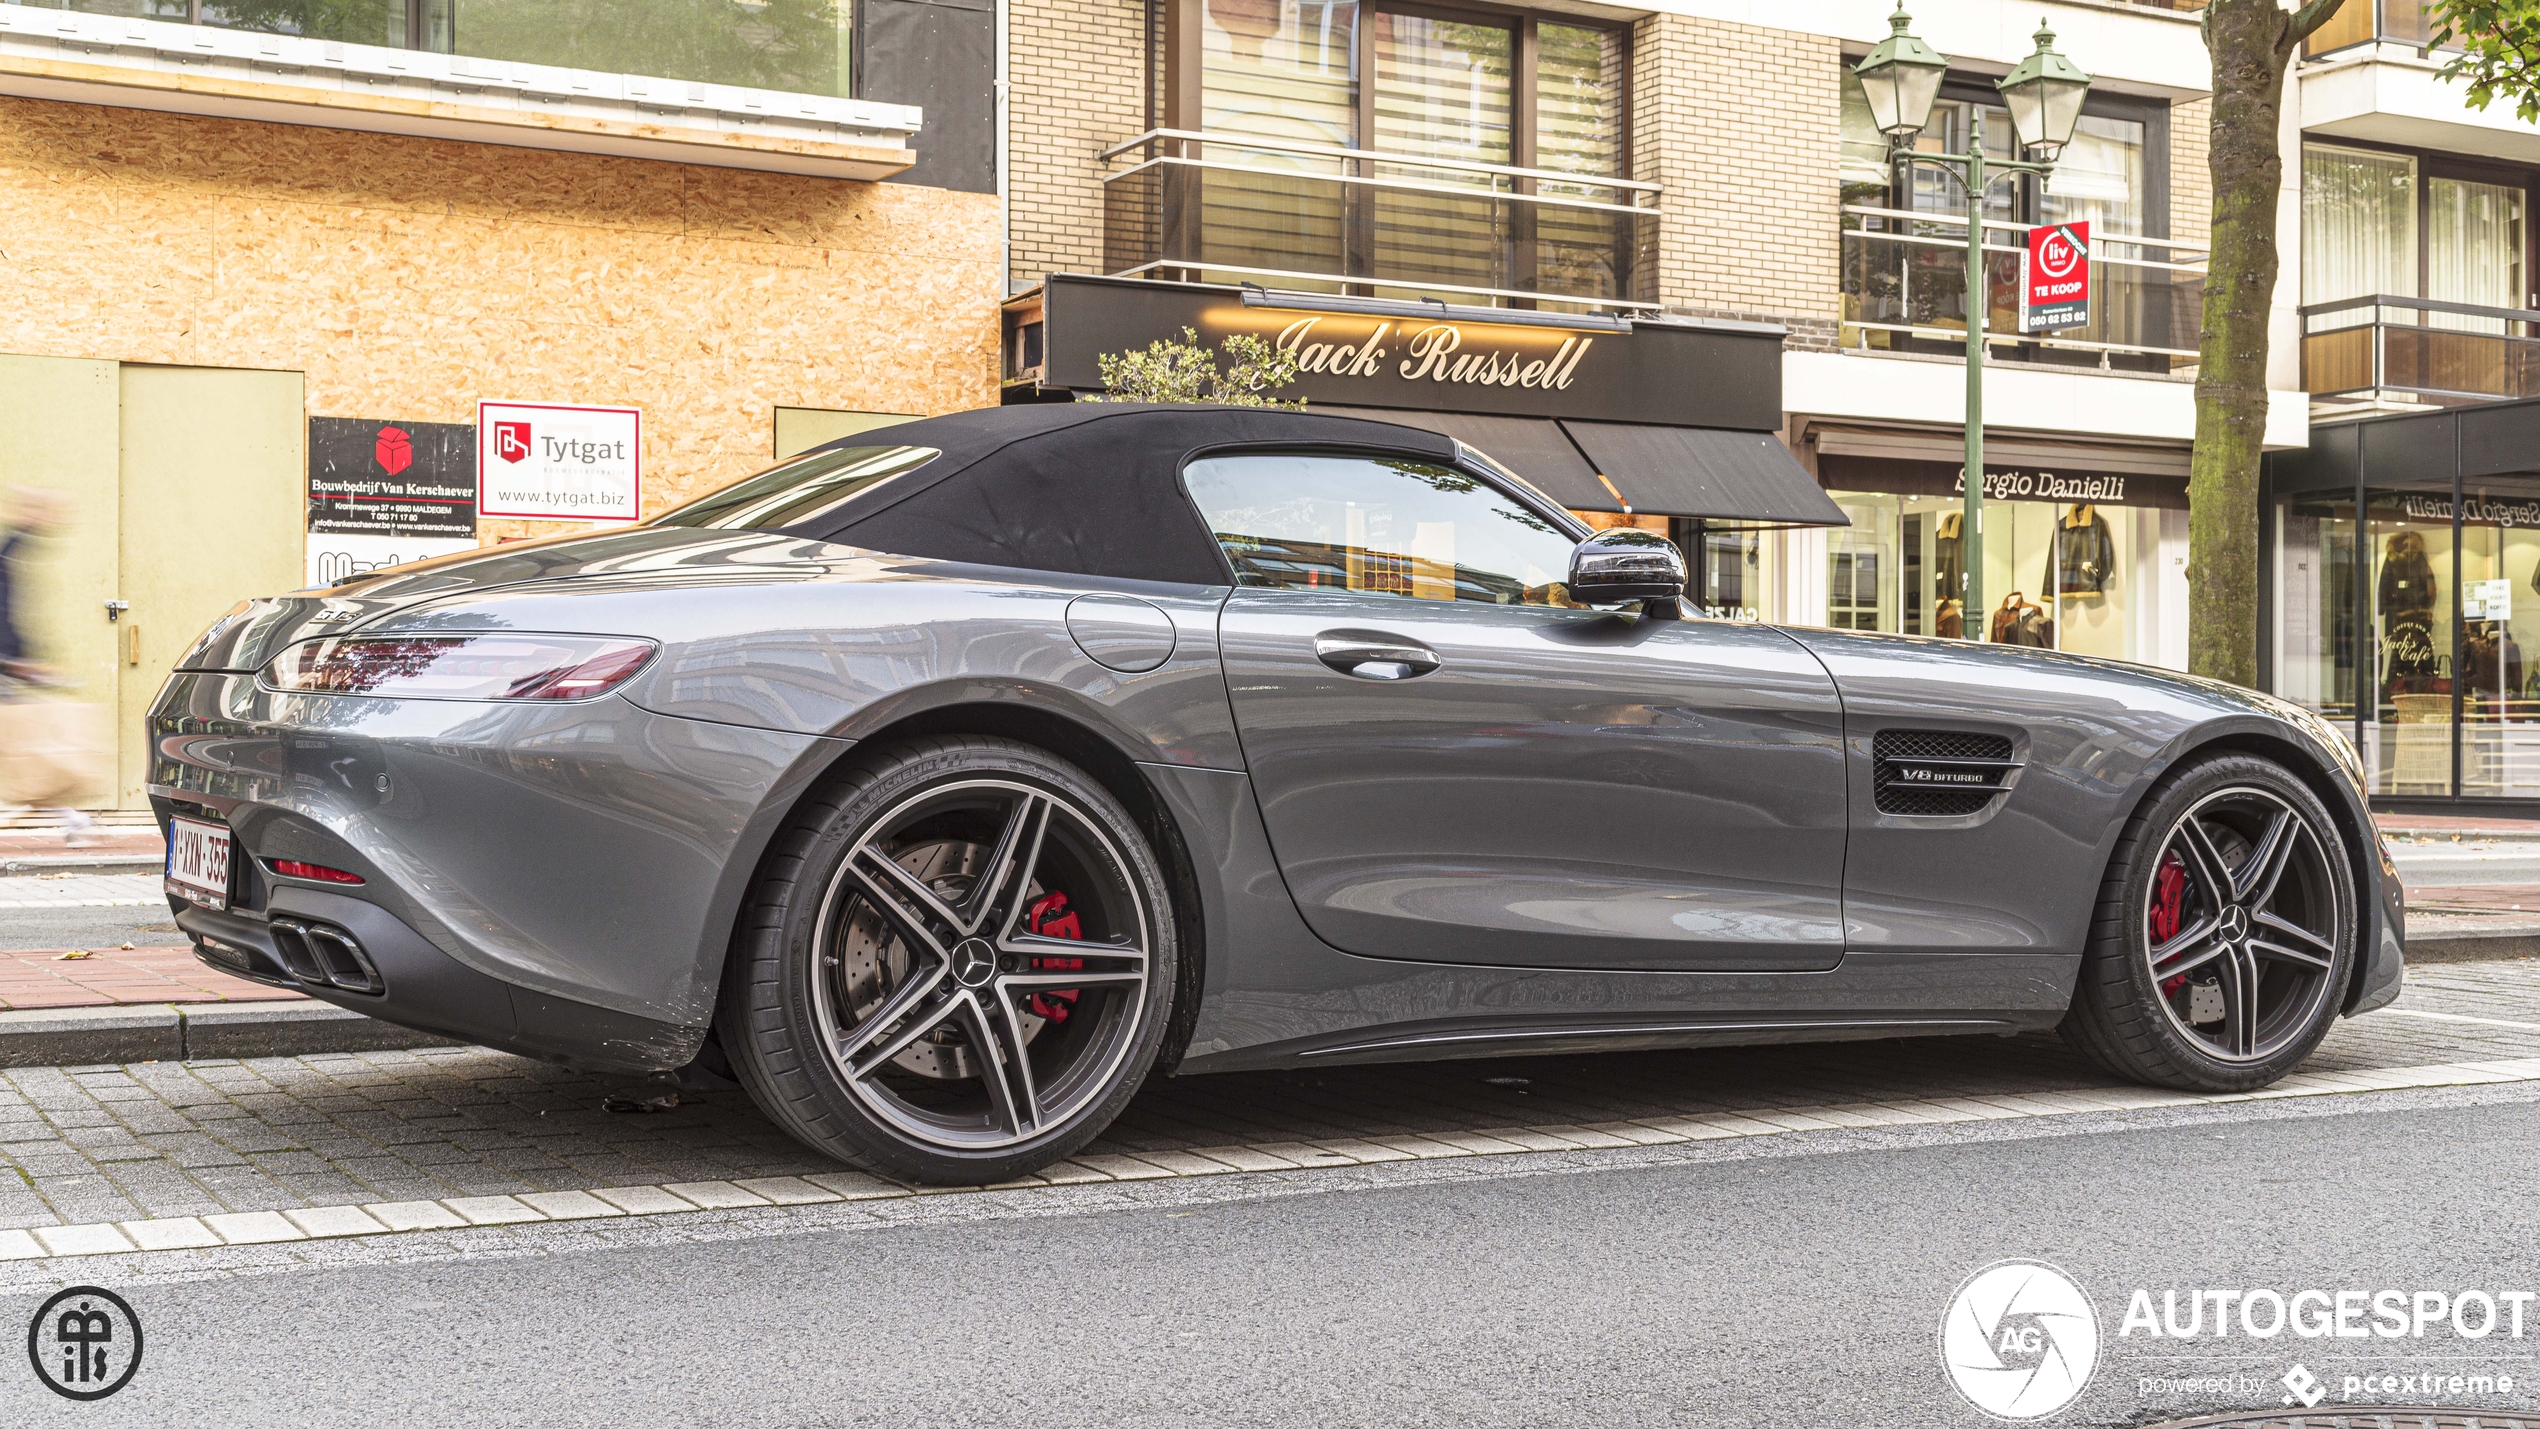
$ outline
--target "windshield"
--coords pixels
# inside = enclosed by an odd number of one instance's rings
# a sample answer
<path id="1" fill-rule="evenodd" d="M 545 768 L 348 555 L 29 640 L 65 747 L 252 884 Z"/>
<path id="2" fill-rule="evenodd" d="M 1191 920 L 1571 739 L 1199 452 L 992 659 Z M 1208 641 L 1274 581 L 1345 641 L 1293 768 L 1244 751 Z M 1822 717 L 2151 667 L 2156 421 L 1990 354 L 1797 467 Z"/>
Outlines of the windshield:
<path id="1" fill-rule="evenodd" d="M 938 449 L 915 446 L 861 446 L 813 450 L 654 518 L 649 525 L 728 530 L 775 531 L 810 523 L 849 499 L 919 467 L 941 454 Z"/>

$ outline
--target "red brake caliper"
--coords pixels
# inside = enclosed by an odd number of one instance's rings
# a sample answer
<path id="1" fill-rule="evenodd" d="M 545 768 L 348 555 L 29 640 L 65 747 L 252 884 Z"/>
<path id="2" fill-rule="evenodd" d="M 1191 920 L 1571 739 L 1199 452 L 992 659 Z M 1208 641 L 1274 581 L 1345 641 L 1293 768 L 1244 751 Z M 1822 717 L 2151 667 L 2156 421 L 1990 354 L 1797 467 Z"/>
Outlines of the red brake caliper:
<path id="1" fill-rule="evenodd" d="M 1053 891 L 1028 906 L 1027 929 L 1034 935 L 1081 941 L 1083 936 L 1078 915 L 1067 909 L 1068 899 L 1063 892 Z M 1029 1011 L 1054 1025 L 1065 1023 L 1082 992 L 1077 988 L 1034 993 L 1029 1000 Z M 1081 957 L 1041 957 L 1031 959 L 1035 971 L 1083 971 L 1084 961 Z"/>
<path id="2" fill-rule="evenodd" d="M 2148 929 L 2151 941 L 2156 946 L 2176 936 L 2182 923 L 2187 874 L 2182 861 L 2174 851 L 2165 854 L 2155 874 Z M 2183 973 L 2163 981 L 2161 991 L 2165 997 L 2174 996 L 2187 980 Z"/>

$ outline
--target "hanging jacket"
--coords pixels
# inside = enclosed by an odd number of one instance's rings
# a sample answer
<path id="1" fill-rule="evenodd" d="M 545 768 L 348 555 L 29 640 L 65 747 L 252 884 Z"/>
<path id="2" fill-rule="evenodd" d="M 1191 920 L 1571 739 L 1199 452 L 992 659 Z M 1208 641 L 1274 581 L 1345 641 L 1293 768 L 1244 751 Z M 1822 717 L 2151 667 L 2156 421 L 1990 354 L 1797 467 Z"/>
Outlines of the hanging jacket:
<path id="1" fill-rule="evenodd" d="M 2114 577 L 2117 556 L 2108 521 L 2088 505 L 2080 505 L 2060 524 L 2055 537 L 2055 554 L 2058 588 L 2064 594 L 2104 594 Z"/>
<path id="2" fill-rule="evenodd" d="M 2387 556 L 2382 567 L 2377 588 L 2377 606 L 2386 615 L 2408 612 L 2433 611 L 2438 591 L 2430 560 L 2421 549 L 2401 551 Z"/>

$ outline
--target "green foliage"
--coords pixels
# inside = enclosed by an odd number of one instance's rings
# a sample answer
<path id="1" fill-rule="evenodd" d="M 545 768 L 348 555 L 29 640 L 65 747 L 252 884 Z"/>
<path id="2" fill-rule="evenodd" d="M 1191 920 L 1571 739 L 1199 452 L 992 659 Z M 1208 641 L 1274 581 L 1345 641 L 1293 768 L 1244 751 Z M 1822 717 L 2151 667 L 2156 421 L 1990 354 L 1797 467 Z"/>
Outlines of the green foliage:
<path id="1" fill-rule="evenodd" d="M 2514 101 L 2518 118 L 2525 123 L 2540 123 L 2540 0 L 2432 0 L 2427 14 L 2434 27 L 2433 46 L 2460 48 L 2441 72 L 2446 80 L 2466 80 L 2469 105 L 2483 111 L 2499 95 Z"/>
<path id="2" fill-rule="evenodd" d="M 1284 401 L 1269 394 L 1295 380 L 1298 369 L 1297 357 L 1251 334 L 1231 335 L 1222 342 L 1219 350 L 1230 364 L 1221 372 L 1218 355 L 1199 345 L 1196 330 L 1185 325 L 1180 340 L 1158 338 L 1144 350 L 1101 355 L 1097 362 L 1109 396 L 1092 400 L 1146 403 L 1205 403 L 1302 411 L 1304 400 Z"/>

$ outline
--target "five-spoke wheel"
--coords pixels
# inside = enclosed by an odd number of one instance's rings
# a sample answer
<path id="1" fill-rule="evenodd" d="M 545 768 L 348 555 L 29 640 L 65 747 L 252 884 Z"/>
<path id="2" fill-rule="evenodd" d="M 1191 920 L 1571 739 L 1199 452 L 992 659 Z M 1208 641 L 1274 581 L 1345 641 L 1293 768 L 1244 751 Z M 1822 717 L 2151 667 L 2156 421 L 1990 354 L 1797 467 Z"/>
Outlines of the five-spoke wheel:
<path id="1" fill-rule="evenodd" d="M 1007 1179 L 1068 1154 L 1109 1122 L 1154 1059 L 1172 1004 L 1175 969 L 1169 897 L 1151 850 L 1119 802 L 1082 771 L 1032 747 L 989 738 L 924 741 L 869 761 L 788 831 L 800 854 L 761 882 L 762 935 L 749 941 L 725 996 L 724 1041 L 746 1086 L 787 1129 L 855 1164 L 936 1182 Z"/>
<path id="2" fill-rule="evenodd" d="M 2247 1090 L 2280 1077 L 2314 1048 L 2336 1015 L 2355 955 L 2357 907 L 2352 870 L 2327 809 L 2312 790 L 2272 761 L 2234 753 L 2195 764 L 2157 789 L 2132 820 L 2111 863 L 2063 1033 L 2102 1065 L 2136 1080 L 2206 1091 Z"/>
<path id="3" fill-rule="evenodd" d="M 986 1149 L 1016 1145 L 1068 1119 L 1101 1091 L 1136 1039 L 1148 970 L 1147 917 L 1125 858 L 1085 814 L 1035 786 L 1002 779 L 971 779 L 928 788 L 877 819 L 836 869 L 823 911 L 822 958 L 806 969 L 836 1070 L 872 1112 L 916 1140 L 952 1147 Z"/>

